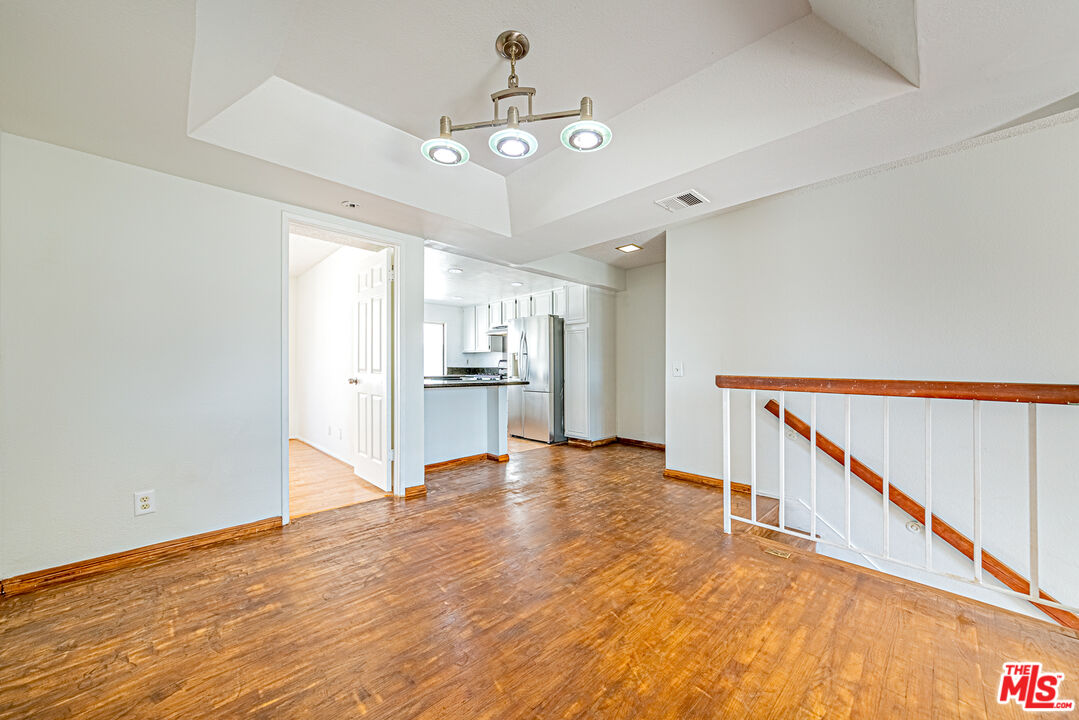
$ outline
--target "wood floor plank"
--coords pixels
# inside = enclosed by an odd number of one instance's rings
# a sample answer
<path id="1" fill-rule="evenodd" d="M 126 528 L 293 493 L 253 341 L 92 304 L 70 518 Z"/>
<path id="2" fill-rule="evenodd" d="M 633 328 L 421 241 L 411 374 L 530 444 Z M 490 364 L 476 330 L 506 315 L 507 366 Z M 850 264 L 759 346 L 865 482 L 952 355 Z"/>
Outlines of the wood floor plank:
<path id="1" fill-rule="evenodd" d="M 1079 640 L 1052 625 L 855 567 L 793 547 L 790 559 L 767 554 L 768 540 L 752 535 L 723 535 L 721 490 L 662 479 L 663 453 L 623 444 L 586 450 L 565 446 L 428 474 L 427 497 L 360 504 L 302 517 L 280 531 L 198 550 L 161 561 L 0 601 L 0 718 L 425 718 L 667 718 L 1020 717 L 1019 710 L 994 703 L 1000 667 L 1005 660 L 1040 660 L 1051 670 L 1074 673 L 1079 666 Z M 1064 697 L 1079 695 L 1079 678 L 1069 674 Z M 736 511 L 746 513 L 749 499 L 735 495 Z"/>
<path id="2" fill-rule="evenodd" d="M 289 501 L 290 517 L 296 518 L 315 513 L 387 497 L 387 493 L 356 475 L 352 467 L 299 440 L 291 439 L 289 443 Z"/>

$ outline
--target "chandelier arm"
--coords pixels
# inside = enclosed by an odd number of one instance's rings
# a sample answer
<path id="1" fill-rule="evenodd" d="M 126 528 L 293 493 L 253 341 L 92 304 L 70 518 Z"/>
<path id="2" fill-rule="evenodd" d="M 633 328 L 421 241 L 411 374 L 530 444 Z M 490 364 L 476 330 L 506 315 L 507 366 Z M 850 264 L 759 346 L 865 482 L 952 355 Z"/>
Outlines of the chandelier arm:
<path id="1" fill-rule="evenodd" d="M 574 117 L 582 118 L 582 114 L 580 108 L 576 109 L 540 114 L 530 114 L 520 116 L 519 121 L 521 123 L 534 122 L 555 119 Z M 452 125 L 450 129 L 454 132 L 461 131 L 493 127 L 500 127 L 508 124 L 508 119 L 504 118 L 498 118 L 489 120 L 470 123 L 456 124 Z"/>

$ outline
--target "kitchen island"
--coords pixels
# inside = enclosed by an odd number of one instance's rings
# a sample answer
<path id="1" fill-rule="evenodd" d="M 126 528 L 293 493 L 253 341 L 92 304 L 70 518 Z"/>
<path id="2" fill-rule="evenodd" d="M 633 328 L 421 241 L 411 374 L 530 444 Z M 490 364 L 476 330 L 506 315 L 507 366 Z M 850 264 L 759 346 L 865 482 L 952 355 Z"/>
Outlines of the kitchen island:
<path id="1" fill-rule="evenodd" d="M 515 385 L 528 385 L 526 381 L 501 379 L 464 377 L 458 379 L 447 376 L 440 378 L 424 378 L 424 404 L 425 428 L 424 462 L 428 469 L 483 459 L 508 461 L 508 400 L 507 387 Z"/>

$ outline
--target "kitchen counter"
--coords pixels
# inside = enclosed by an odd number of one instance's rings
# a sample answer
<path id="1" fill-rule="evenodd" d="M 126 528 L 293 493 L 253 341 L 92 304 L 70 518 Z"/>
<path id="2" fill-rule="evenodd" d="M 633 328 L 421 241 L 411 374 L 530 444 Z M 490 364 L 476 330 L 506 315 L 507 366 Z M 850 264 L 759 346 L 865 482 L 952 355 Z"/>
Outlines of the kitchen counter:
<path id="1" fill-rule="evenodd" d="M 424 404 L 424 461 L 427 466 L 443 464 L 460 460 L 487 459 L 501 461 L 508 461 L 508 385 L 528 385 L 526 380 L 471 376 L 467 379 L 455 380 L 451 376 L 425 377 Z"/>
<path id="2" fill-rule="evenodd" d="M 451 380 L 436 378 L 425 378 L 424 383 L 424 389 L 436 388 L 457 387 L 496 387 L 516 385 L 528 385 L 527 381 L 515 379 L 492 380 Z"/>

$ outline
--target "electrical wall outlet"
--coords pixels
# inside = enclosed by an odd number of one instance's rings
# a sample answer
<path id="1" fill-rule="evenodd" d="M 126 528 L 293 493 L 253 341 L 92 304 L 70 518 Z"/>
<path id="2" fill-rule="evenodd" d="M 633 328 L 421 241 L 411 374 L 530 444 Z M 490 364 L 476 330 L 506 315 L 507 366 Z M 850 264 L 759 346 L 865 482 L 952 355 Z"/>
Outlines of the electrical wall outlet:
<path id="1" fill-rule="evenodd" d="M 785 432 L 786 437 L 790 440 L 794 440 L 799 437 L 794 429 L 788 427 Z"/>
<path id="2" fill-rule="evenodd" d="M 673 363 L 672 372 L 672 377 L 683 377 L 684 375 L 683 363 L 680 361 Z"/>
<path id="3" fill-rule="evenodd" d="M 144 490 L 134 493 L 134 514 L 137 516 L 156 512 L 156 507 L 155 490 Z"/>

